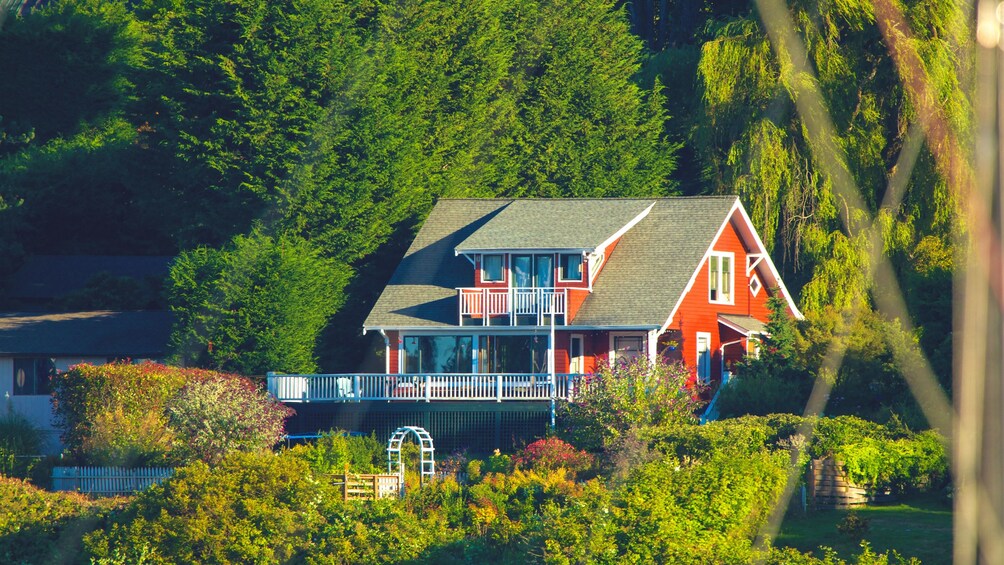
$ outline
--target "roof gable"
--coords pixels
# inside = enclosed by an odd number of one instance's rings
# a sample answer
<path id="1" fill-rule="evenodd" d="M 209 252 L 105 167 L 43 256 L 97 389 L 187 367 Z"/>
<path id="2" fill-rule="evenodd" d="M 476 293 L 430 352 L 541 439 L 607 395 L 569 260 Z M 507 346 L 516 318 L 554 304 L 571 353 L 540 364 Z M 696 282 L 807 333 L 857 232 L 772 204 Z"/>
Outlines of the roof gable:
<path id="1" fill-rule="evenodd" d="M 594 284 L 593 291 L 585 300 L 573 321 L 575 326 L 633 326 L 657 328 L 662 326 L 670 309 L 686 291 L 693 269 L 697 267 L 737 199 L 733 196 L 714 196 L 710 197 L 685 197 L 657 199 L 650 213 L 633 228 L 623 235 Z"/>

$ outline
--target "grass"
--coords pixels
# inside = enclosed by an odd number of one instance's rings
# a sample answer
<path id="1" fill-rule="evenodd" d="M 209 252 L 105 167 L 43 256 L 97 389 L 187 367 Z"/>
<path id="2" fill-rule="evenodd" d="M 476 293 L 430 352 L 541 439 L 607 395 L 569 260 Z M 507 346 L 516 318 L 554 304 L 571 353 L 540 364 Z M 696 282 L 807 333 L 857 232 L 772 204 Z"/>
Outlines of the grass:
<path id="1" fill-rule="evenodd" d="M 927 494 L 904 498 L 894 504 L 868 506 L 854 511 L 862 518 L 869 521 L 869 529 L 863 538 L 868 541 L 876 552 L 883 553 L 893 549 L 905 558 L 916 557 L 925 565 L 950 564 L 952 559 L 952 513 L 950 504 L 943 495 Z M 823 553 L 817 549 L 823 545 L 834 549 L 840 557 L 846 560 L 860 553 L 860 540 L 838 532 L 837 526 L 851 511 L 843 510 L 825 511 L 793 512 L 786 517 L 774 545 L 781 547 L 792 547 L 804 552 L 812 551 L 819 558 Z"/>

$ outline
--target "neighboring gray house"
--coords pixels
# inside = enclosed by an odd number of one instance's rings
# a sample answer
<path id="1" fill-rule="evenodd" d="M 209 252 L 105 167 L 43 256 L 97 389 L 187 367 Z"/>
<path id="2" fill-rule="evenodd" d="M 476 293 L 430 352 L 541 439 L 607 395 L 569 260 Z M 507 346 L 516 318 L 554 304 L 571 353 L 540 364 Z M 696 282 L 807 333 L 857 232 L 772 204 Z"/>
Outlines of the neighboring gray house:
<path id="1" fill-rule="evenodd" d="M 22 414 L 50 435 L 49 452 L 57 452 L 59 447 L 58 434 L 53 422 L 49 386 L 50 375 L 81 363 L 102 364 L 117 360 L 162 360 L 166 355 L 172 320 L 170 313 L 162 310 L 121 311 L 90 309 L 82 311 L 63 311 L 67 306 L 66 298 L 76 296 L 94 280 L 116 281 L 133 280 L 135 288 L 155 289 L 161 285 L 168 272 L 171 257 L 97 256 L 34 256 L 27 259 L 21 269 L 7 278 L 1 304 L 14 311 L 0 313 L 0 410 L 13 410 Z"/>
<path id="2" fill-rule="evenodd" d="M 3 409 L 12 409 L 22 414 L 51 435 L 50 448 L 58 448 L 58 434 L 53 423 L 49 389 L 49 377 L 57 371 L 64 371 L 79 363 L 103 364 L 111 361 L 129 359 L 136 362 L 148 359 L 159 360 L 164 357 L 172 323 L 170 313 L 161 311 L 133 312 L 92 311 L 64 313 L 0 313 L 0 395 L 4 403 Z"/>

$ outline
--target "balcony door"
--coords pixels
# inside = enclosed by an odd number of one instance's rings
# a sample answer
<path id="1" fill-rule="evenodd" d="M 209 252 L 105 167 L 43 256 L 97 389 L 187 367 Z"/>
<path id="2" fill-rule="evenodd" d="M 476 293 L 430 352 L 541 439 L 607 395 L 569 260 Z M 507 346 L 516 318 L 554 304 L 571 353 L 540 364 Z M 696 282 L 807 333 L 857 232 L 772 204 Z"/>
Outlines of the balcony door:
<path id="1" fill-rule="evenodd" d="M 512 255 L 512 274 L 513 288 L 550 288 L 554 286 L 554 274 L 553 255 Z"/>

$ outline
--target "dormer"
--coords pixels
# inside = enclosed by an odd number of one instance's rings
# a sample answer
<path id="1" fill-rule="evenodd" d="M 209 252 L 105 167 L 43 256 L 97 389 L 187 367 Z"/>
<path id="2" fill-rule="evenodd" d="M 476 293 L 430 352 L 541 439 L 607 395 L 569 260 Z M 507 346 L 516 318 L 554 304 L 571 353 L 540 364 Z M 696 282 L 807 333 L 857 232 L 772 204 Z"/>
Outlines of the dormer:
<path id="1" fill-rule="evenodd" d="M 550 323 L 553 315 L 557 325 L 565 325 L 570 322 L 586 294 L 590 292 L 606 260 L 620 238 L 651 211 L 655 201 L 608 199 L 567 199 L 563 200 L 517 200 L 505 207 L 455 247 L 454 255 L 467 257 L 474 270 L 474 288 L 458 288 L 460 324 L 544 325 Z"/>

